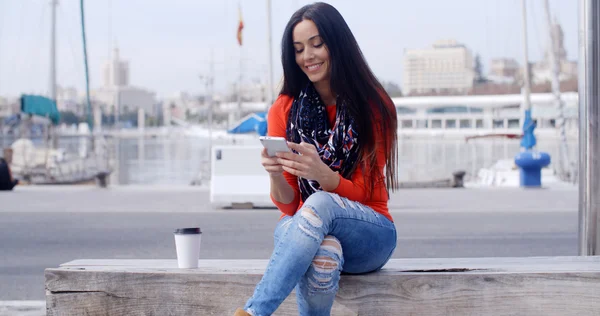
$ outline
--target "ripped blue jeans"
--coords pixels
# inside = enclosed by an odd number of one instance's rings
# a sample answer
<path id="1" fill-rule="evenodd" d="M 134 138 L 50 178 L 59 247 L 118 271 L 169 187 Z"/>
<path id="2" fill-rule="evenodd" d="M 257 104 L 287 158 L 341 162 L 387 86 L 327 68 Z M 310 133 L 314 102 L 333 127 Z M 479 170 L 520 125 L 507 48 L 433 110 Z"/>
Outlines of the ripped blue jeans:
<path id="1" fill-rule="evenodd" d="M 279 221 L 275 230 L 275 247 L 261 281 L 257 285 L 253 294 L 243 309 L 255 316 L 264 316 L 271 315 L 295 288 L 298 305 L 299 314 L 312 316 L 329 315 L 337 292 L 341 273 L 358 274 L 376 271 L 382 268 L 392 255 L 396 245 L 396 232 L 394 224 L 387 218 L 366 206 L 327 192 L 316 192 L 307 199 L 300 210 L 292 217 L 286 216 Z"/>

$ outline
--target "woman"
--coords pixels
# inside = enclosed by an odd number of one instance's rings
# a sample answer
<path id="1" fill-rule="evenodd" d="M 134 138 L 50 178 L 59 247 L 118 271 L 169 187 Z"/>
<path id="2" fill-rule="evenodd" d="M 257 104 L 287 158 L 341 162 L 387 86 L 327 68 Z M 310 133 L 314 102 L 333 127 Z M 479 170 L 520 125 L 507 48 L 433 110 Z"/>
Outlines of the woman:
<path id="1" fill-rule="evenodd" d="M 268 135 L 286 137 L 293 153 L 279 153 L 274 157 L 269 157 L 264 149 L 261 162 L 270 175 L 271 199 L 283 214 L 275 230 L 275 247 L 263 277 L 243 309 L 238 309 L 234 315 L 270 316 L 295 288 L 300 315 L 329 315 L 337 292 L 340 273 L 359 274 L 378 270 L 389 260 L 396 246 L 396 231 L 387 206 L 389 189 L 396 189 L 396 114 L 394 105 L 369 68 L 352 33 L 340 13 L 333 7 L 324 3 L 316 3 L 304 7 L 293 14 L 285 30 L 282 43 L 282 57 L 284 80 L 280 95 L 269 111 L 268 120 Z"/>

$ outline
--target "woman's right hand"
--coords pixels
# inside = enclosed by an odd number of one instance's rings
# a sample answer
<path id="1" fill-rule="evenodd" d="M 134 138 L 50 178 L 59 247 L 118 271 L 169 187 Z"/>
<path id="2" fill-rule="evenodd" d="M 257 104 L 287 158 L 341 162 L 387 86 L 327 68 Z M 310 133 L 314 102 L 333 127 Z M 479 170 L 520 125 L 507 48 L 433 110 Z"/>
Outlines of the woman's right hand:
<path id="1" fill-rule="evenodd" d="M 266 171 L 272 176 L 281 175 L 283 174 L 283 170 L 282 165 L 278 163 L 278 157 L 276 156 L 270 157 L 267 152 L 267 148 L 263 148 L 261 152 L 261 162 Z"/>

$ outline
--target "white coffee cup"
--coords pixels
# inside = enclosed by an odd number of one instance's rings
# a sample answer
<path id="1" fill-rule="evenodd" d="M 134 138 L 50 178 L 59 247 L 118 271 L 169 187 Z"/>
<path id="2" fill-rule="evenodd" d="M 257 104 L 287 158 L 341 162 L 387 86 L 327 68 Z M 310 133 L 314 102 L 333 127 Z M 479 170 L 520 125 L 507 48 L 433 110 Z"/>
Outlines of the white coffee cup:
<path id="1" fill-rule="evenodd" d="M 183 228 L 177 229 L 174 233 L 178 264 L 179 268 L 189 269 L 198 267 L 201 239 L 201 231 L 199 227 L 194 228 Z"/>

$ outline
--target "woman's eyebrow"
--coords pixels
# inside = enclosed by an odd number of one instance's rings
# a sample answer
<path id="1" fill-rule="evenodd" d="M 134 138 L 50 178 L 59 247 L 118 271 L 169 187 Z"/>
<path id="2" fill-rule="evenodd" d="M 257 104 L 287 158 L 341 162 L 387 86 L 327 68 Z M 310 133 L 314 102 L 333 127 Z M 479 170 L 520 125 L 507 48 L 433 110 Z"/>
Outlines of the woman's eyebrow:
<path id="1" fill-rule="evenodd" d="M 320 35 L 318 34 L 316 35 L 315 35 L 309 38 L 308 41 L 310 41 L 318 37 L 320 37 Z M 293 44 L 303 44 L 300 42 L 293 42 Z"/>

